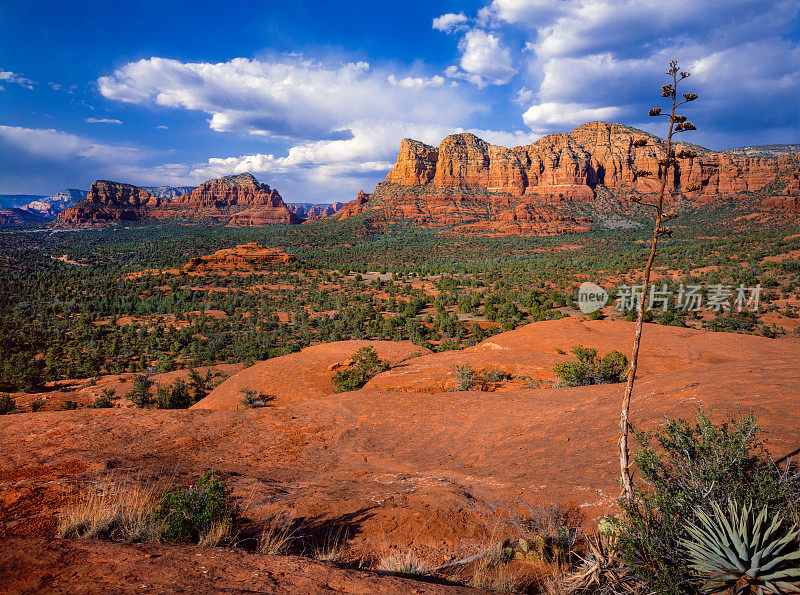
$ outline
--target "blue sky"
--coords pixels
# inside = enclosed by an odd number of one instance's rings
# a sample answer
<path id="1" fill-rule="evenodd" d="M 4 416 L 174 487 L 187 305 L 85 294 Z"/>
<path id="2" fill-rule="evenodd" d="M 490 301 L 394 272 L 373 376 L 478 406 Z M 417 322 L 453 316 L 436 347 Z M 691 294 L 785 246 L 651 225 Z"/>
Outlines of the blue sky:
<path id="1" fill-rule="evenodd" d="M 66 187 L 87 188 L 94 179 L 104 178 L 144 185 L 194 185 L 214 177 L 247 171 L 279 190 L 288 202 L 330 202 L 351 200 L 360 188 L 370 191 L 392 166 L 401 138 L 410 137 L 435 145 L 447 134 L 468 130 L 492 143 L 508 146 L 527 144 L 548 133 L 565 132 L 589 120 L 611 120 L 662 133 L 645 113 L 658 103 L 667 61 L 676 57 L 692 75 L 685 88 L 701 95 L 686 113 L 699 129 L 688 140 L 716 149 L 752 144 L 800 142 L 800 2 L 789 1 L 719 0 L 489 0 L 474 2 L 405 1 L 273 2 L 0 1 L 0 193 L 54 193 Z"/>

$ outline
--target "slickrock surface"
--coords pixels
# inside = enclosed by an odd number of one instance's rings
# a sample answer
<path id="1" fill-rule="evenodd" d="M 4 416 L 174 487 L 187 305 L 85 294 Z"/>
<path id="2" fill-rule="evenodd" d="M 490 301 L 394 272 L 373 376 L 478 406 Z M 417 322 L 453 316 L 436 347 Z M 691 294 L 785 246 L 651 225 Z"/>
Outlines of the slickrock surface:
<path id="1" fill-rule="evenodd" d="M 20 593 L 156 593 L 173 592 L 200 593 L 263 593 L 308 595 L 314 593 L 353 593 L 441 595 L 479 594 L 485 591 L 463 587 L 434 584 L 373 572 L 356 570 L 310 559 L 291 556 L 272 556 L 225 548 L 206 548 L 198 546 L 171 546 L 153 543 L 125 544 L 86 540 L 55 540 L 10 538 L 0 542 L 0 587 L 5 592 Z"/>
<path id="2" fill-rule="evenodd" d="M 300 352 L 274 358 L 256 364 L 231 377 L 215 389 L 202 401 L 192 407 L 202 409 L 233 410 L 241 408 L 242 389 L 256 389 L 275 396 L 283 403 L 303 401 L 334 394 L 333 376 L 338 368 L 349 363 L 352 355 L 359 349 L 366 346 L 372 346 L 380 358 L 386 360 L 396 369 L 404 369 L 413 357 L 430 354 L 429 350 L 407 341 L 350 340 L 307 347 Z"/>
<path id="3" fill-rule="evenodd" d="M 572 358 L 558 353 L 579 344 L 605 352 L 616 348 L 628 353 L 633 338 L 633 322 L 561 320 L 536 323 L 492 337 L 472 349 L 403 359 L 403 349 L 420 349 L 395 343 L 393 366 L 359 391 L 331 395 L 329 382 L 336 368 L 360 346 L 357 342 L 320 346 L 252 366 L 227 380 L 194 409 L 173 411 L 118 408 L 102 410 L 51 411 L 0 416 L 0 537 L 52 537 L 59 510 L 99 481 L 130 481 L 156 485 L 186 485 L 211 468 L 223 475 L 254 525 L 278 511 L 292 512 L 309 524 L 348 527 L 353 552 L 380 554 L 392 546 L 415 549 L 422 557 L 477 550 L 495 523 L 497 506 L 509 506 L 515 499 L 572 504 L 581 510 L 588 522 L 615 508 L 619 493 L 617 435 L 623 384 L 566 388 L 528 388 L 521 378 L 475 387 L 484 390 L 452 391 L 453 365 L 468 363 L 476 370 L 495 367 L 515 375 L 546 379 L 554 362 Z M 631 421 L 643 431 L 664 425 L 664 416 L 693 419 L 700 405 L 716 421 L 736 412 L 755 413 L 766 430 L 766 446 L 777 460 L 795 453 L 800 442 L 800 382 L 796 342 L 646 324 L 643 335 L 641 372 L 631 405 Z M 277 396 L 267 407 L 236 411 L 230 406 L 243 386 Z M 78 570 L 65 554 L 61 555 L 53 580 L 65 580 Z M 212 576 L 223 576 L 228 562 L 202 564 Z"/>

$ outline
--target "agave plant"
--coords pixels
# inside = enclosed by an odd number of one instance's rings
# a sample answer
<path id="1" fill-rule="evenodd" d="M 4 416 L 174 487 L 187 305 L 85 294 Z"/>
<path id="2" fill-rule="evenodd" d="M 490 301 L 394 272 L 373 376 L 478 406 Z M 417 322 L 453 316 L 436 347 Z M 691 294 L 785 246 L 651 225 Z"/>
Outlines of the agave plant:
<path id="1" fill-rule="evenodd" d="M 713 515 L 698 509 L 696 514 L 699 524 L 688 524 L 687 530 L 691 538 L 680 541 L 688 555 L 689 567 L 696 572 L 696 578 L 703 582 L 702 590 L 707 593 L 727 591 L 733 594 L 755 593 L 761 595 L 765 593 L 800 592 L 797 583 L 800 578 L 800 546 L 797 540 L 799 532 L 796 526 L 786 527 L 780 514 L 775 515 L 770 522 L 766 506 L 756 516 L 750 505 L 740 507 L 733 501 L 729 499 L 727 516 L 717 502 L 712 503 Z"/>

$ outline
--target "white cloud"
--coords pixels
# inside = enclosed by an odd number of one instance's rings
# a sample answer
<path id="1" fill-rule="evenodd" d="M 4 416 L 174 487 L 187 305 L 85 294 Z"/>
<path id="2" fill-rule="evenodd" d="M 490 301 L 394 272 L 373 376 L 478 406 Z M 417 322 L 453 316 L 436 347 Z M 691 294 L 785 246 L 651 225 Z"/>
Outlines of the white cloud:
<path id="1" fill-rule="evenodd" d="M 90 117 L 83 120 L 88 123 L 99 123 L 118 124 L 122 124 L 122 121 L 118 119 L 104 118 L 96 118 Z"/>
<path id="2" fill-rule="evenodd" d="M 552 0 L 494 0 L 491 4 L 479 11 L 479 19 L 484 22 L 489 22 L 493 20 L 499 20 L 513 24 L 522 24 L 534 27 L 551 20 L 565 11 L 571 6 L 577 3 L 565 0 L 556 1 Z"/>
<path id="3" fill-rule="evenodd" d="M 476 76 L 489 83 L 497 85 L 507 83 L 517 71 L 512 65 L 512 59 L 509 50 L 501 45 L 499 38 L 480 29 L 468 30 L 459 43 L 459 48 L 462 53 L 460 64 L 462 69 L 466 72 Z"/>
<path id="4" fill-rule="evenodd" d="M 433 19 L 432 26 L 434 29 L 448 33 L 463 27 L 469 20 L 463 13 L 453 14 L 455 13 L 447 13 Z"/>
<path id="5" fill-rule="evenodd" d="M 606 121 L 615 119 L 621 112 L 621 108 L 615 106 L 599 107 L 592 107 L 586 104 L 549 102 L 530 106 L 523 115 L 523 120 L 532 130 L 545 132 L 555 127 L 560 128 L 573 126 L 592 121 Z"/>
<path id="6" fill-rule="evenodd" d="M 0 81 L 3 81 L 19 85 L 30 90 L 33 90 L 33 85 L 36 85 L 35 81 L 33 81 L 18 74 L 13 72 L 0 70 Z"/>
<path id="7" fill-rule="evenodd" d="M 440 87 L 444 85 L 445 81 L 444 77 L 437 75 L 429 78 L 421 77 L 413 77 L 409 76 L 398 79 L 394 74 L 390 74 L 387 79 L 391 86 L 398 86 L 407 88 L 426 87 Z"/>
<path id="8" fill-rule="evenodd" d="M 351 138 L 348 122 L 365 116 L 380 119 L 402 117 L 413 121 L 458 120 L 477 108 L 443 84 L 443 76 L 428 78 L 401 74 L 373 68 L 364 61 L 330 65 L 294 57 L 281 56 L 271 60 L 255 60 L 238 58 L 222 63 L 184 63 L 176 60 L 156 58 L 130 63 L 116 70 L 113 75 L 97 79 L 101 93 L 109 99 L 131 103 L 156 105 L 204 112 L 210 115 L 209 126 L 218 132 L 241 132 L 272 137 L 301 140 L 338 140 Z"/>
<path id="9" fill-rule="evenodd" d="M 641 123 L 649 107 L 660 104 L 659 86 L 664 83 L 667 62 L 673 58 L 695 75 L 685 82 L 686 90 L 699 93 L 701 100 L 687 107 L 687 114 L 700 128 L 691 139 L 701 143 L 704 137 L 718 141 L 721 146 L 752 142 L 754 134 L 762 142 L 790 138 L 800 126 L 800 117 L 796 99 L 800 89 L 800 47 L 796 35 L 800 10 L 800 3 L 777 0 L 727 0 L 723 11 L 717 0 L 494 0 L 477 12 L 477 22 L 511 49 L 523 88 L 516 92 L 516 100 L 523 105 L 523 120 L 538 131 L 557 132 L 581 120 L 607 116 L 632 124 Z M 583 118 L 565 113 L 572 108 Z"/>

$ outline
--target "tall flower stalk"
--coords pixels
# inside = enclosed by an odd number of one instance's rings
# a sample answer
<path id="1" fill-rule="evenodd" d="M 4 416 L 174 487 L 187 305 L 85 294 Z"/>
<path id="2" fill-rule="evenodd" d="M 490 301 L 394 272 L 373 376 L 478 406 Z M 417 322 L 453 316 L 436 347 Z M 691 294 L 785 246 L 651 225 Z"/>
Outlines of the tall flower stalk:
<path id="1" fill-rule="evenodd" d="M 666 141 L 659 139 L 649 142 L 645 139 L 638 139 L 632 144 L 636 147 L 656 146 L 665 150 L 665 156 L 658 161 L 659 170 L 658 175 L 660 182 L 657 199 L 653 202 L 646 201 L 643 197 L 635 196 L 630 200 L 655 210 L 655 222 L 650 251 L 645 267 L 641 294 L 638 301 L 638 311 L 632 355 L 622 407 L 620 422 L 620 438 L 619 442 L 621 477 L 624 497 L 630 501 L 633 496 L 633 486 L 629 470 L 630 460 L 628 444 L 630 403 L 636 376 L 645 308 L 646 291 L 649 286 L 652 267 L 656 256 L 659 239 L 663 236 L 672 236 L 673 229 L 662 226 L 666 222 L 675 218 L 677 214 L 664 212 L 664 200 L 667 194 L 667 182 L 671 169 L 677 165 L 677 159 L 692 158 L 697 157 L 695 152 L 683 149 L 676 155 L 672 140 L 675 134 L 697 129 L 686 117 L 676 113 L 677 108 L 698 98 L 697 94 L 685 92 L 679 102 L 677 91 L 680 82 L 691 75 L 687 72 L 681 71 L 676 61 L 672 60 L 666 73 L 672 81 L 661 86 L 662 97 L 672 104 L 669 114 L 662 113 L 662 108 L 652 108 L 648 114 L 653 117 L 669 117 L 669 128 Z M 652 172 L 640 170 L 635 173 L 636 177 L 653 177 Z M 699 187 L 686 187 L 684 191 L 695 191 Z"/>

